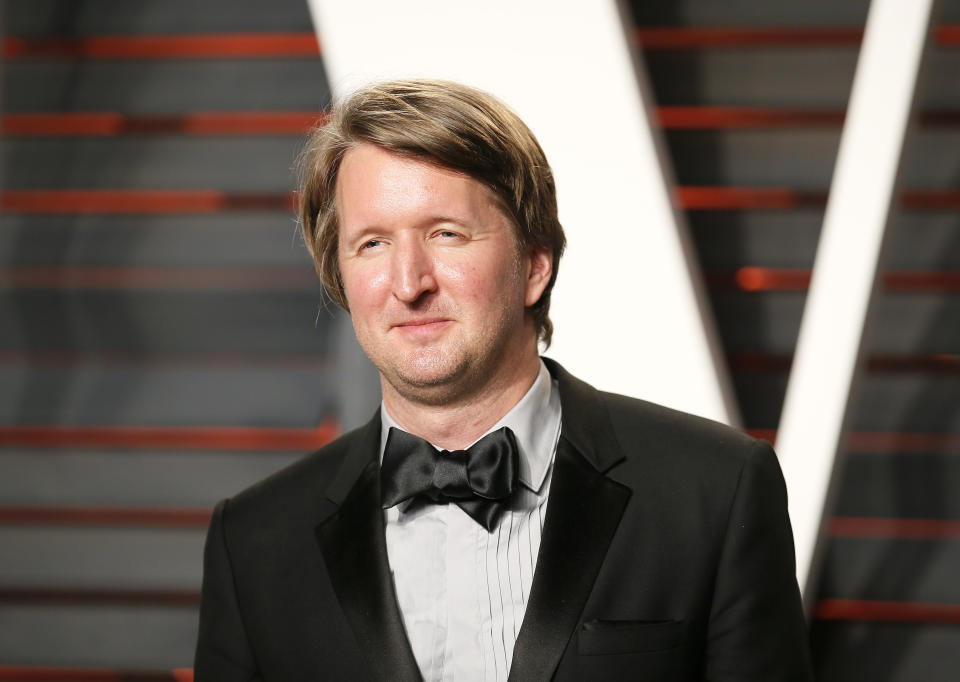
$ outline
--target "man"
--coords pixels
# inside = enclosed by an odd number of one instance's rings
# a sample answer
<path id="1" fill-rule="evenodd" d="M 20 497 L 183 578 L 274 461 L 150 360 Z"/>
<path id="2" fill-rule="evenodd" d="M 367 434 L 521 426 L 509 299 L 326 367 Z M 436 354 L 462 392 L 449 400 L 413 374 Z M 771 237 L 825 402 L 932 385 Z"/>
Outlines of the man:
<path id="1" fill-rule="evenodd" d="M 382 408 L 368 424 L 216 507 L 207 540 L 196 670 L 197 680 L 607 680 L 807 680 L 811 677 L 782 478 L 771 447 L 721 425 L 634 399 L 599 392 L 538 355 L 538 342 L 550 342 L 549 301 L 564 243 L 551 171 L 533 135 L 511 111 L 487 94 L 449 82 L 401 81 L 372 85 L 335 107 L 330 122 L 313 135 L 304 153 L 301 218 L 306 241 L 329 293 L 350 311 L 359 342 L 381 372 Z"/>

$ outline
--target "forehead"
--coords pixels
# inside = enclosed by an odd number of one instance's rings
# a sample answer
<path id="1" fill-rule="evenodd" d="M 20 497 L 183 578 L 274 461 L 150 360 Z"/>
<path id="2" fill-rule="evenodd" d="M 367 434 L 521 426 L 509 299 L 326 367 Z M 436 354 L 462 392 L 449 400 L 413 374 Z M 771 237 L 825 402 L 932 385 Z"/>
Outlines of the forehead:
<path id="1" fill-rule="evenodd" d="M 349 229 L 384 222 L 420 221 L 435 218 L 449 218 L 466 221 L 488 221 L 494 213 L 505 215 L 492 191 L 482 183 L 467 175 L 420 159 L 398 155 L 371 144 L 362 144 L 348 150 L 341 161 L 336 188 L 336 201 L 342 229 Z"/>

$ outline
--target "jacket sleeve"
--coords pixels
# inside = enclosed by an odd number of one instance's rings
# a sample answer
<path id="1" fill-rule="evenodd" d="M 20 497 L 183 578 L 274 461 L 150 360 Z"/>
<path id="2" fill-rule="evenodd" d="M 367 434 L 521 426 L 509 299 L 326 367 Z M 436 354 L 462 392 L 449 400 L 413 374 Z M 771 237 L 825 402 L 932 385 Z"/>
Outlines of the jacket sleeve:
<path id="1" fill-rule="evenodd" d="M 222 500 L 214 509 L 205 545 L 202 590 L 198 637 L 194 665 L 195 682 L 250 682 L 261 680 L 241 616 L 224 525 L 228 500 Z"/>
<path id="2" fill-rule="evenodd" d="M 769 444 L 758 440 L 743 467 L 730 508 L 725 539 L 718 567 L 706 642 L 705 677 L 709 680 L 807 681 L 813 679 L 807 633 L 795 573 L 795 558 L 792 532 L 788 516 L 785 484 L 775 455 Z"/>

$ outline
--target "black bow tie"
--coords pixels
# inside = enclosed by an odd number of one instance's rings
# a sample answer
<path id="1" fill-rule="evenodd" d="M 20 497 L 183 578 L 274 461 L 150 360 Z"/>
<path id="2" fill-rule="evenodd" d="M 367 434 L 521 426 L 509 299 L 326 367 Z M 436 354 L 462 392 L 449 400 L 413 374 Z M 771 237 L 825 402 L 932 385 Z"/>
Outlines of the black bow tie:
<path id="1" fill-rule="evenodd" d="M 488 531 L 492 531 L 518 481 L 519 451 L 513 432 L 507 426 L 485 436 L 465 450 L 439 452 L 425 440 L 396 428 L 390 428 L 381 466 L 381 505 L 385 509 L 419 496 L 435 503 L 455 503 Z"/>

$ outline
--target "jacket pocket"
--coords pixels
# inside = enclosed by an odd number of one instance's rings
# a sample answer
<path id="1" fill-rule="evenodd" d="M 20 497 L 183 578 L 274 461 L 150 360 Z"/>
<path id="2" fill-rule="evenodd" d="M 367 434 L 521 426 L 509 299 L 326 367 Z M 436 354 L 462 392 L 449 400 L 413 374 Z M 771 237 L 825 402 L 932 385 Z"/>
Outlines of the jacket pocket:
<path id="1" fill-rule="evenodd" d="M 673 620 L 657 621 L 625 620 L 591 620 L 583 623 L 578 640 L 578 652 L 582 655 L 604 655 L 637 652 L 649 652 L 665 650 L 680 646 L 684 641 L 686 622 Z"/>

